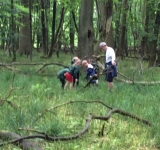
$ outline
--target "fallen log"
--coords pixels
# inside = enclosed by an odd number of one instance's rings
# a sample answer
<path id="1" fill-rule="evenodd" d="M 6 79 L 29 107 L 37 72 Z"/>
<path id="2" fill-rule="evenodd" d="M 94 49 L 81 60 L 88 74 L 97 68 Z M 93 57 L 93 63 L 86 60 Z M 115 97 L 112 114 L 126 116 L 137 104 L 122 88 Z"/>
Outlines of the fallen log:
<path id="1" fill-rule="evenodd" d="M 13 144 L 19 147 L 23 150 L 28 150 L 32 149 L 39 150 L 43 150 L 41 147 L 36 144 L 35 143 L 35 142 L 25 139 L 22 139 L 21 138 L 23 138 L 21 136 L 13 132 L 9 131 L 1 130 L 0 133 L 0 139 L 7 141 L 1 144 L 1 146 L 2 146 L 9 143 L 8 142 L 8 141 L 5 140 L 13 140 L 13 142 L 10 142 Z M 18 139 L 22 140 L 16 140 Z"/>

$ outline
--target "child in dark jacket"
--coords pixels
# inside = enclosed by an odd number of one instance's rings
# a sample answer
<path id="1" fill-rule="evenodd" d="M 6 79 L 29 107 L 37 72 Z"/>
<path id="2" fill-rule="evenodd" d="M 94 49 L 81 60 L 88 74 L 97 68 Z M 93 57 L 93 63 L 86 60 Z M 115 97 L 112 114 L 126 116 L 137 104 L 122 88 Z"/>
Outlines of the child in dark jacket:
<path id="1" fill-rule="evenodd" d="M 81 60 L 79 59 L 75 61 L 72 65 L 72 66 L 69 67 L 69 71 L 65 73 L 65 78 L 67 82 L 66 83 L 64 88 L 66 88 L 68 84 L 69 82 L 70 84 L 70 89 L 74 88 L 73 87 L 74 79 L 76 84 L 79 80 L 79 72 L 81 64 Z"/>
<path id="2" fill-rule="evenodd" d="M 83 60 L 82 62 L 82 66 L 86 67 L 87 71 L 86 69 L 86 80 L 88 81 L 92 78 L 91 84 L 92 83 L 98 85 L 98 79 L 96 74 L 95 69 L 92 64 L 88 63 L 87 60 Z"/>
<path id="3" fill-rule="evenodd" d="M 73 65 L 76 61 L 81 60 L 76 56 L 74 56 L 71 61 L 71 65 Z M 77 77 L 78 81 L 76 82 L 76 86 L 80 85 L 79 84 L 79 82 L 80 70 L 79 71 L 77 74 Z M 73 88 L 75 85 L 75 78 L 73 78 Z"/>
<path id="4" fill-rule="evenodd" d="M 63 68 L 65 69 L 61 69 L 58 73 L 57 77 L 60 81 L 61 82 L 61 86 L 64 90 L 65 82 L 66 84 L 65 77 L 65 73 L 68 72 L 69 72 L 69 68 Z"/>

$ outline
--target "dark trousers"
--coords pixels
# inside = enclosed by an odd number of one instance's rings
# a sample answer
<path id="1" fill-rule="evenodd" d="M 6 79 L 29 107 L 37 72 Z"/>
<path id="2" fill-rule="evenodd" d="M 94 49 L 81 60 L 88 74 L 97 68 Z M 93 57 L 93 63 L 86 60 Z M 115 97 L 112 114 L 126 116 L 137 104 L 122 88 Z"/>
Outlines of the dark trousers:
<path id="1" fill-rule="evenodd" d="M 106 77 L 106 81 L 111 82 L 113 82 L 113 78 L 116 77 L 117 77 L 117 72 L 116 65 L 112 65 L 112 63 L 110 62 L 106 63 L 105 62 L 105 67 Z"/>

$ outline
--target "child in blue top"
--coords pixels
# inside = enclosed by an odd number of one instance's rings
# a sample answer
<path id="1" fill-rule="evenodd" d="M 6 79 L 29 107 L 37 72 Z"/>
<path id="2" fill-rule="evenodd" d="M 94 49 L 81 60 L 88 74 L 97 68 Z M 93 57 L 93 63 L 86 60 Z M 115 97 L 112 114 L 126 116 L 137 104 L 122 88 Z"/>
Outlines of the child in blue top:
<path id="1" fill-rule="evenodd" d="M 88 63 L 87 60 L 83 60 L 82 62 L 82 66 L 86 67 L 87 71 L 86 69 L 86 80 L 88 81 L 92 78 L 93 78 L 91 82 L 92 83 L 98 85 L 98 79 L 96 74 L 95 69 L 92 64 Z"/>

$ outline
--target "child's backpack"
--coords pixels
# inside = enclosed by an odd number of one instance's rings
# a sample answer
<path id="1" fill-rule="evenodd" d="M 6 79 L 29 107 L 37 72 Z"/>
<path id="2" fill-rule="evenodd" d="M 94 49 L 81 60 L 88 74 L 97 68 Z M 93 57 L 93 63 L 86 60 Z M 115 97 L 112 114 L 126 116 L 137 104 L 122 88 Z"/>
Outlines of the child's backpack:
<path id="1" fill-rule="evenodd" d="M 93 66 L 95 70 L 95 74 L 99 74 L 100 73 L 100 69 L 97 63 L 96 62 L 92 62 L 92 66 Z"/>

